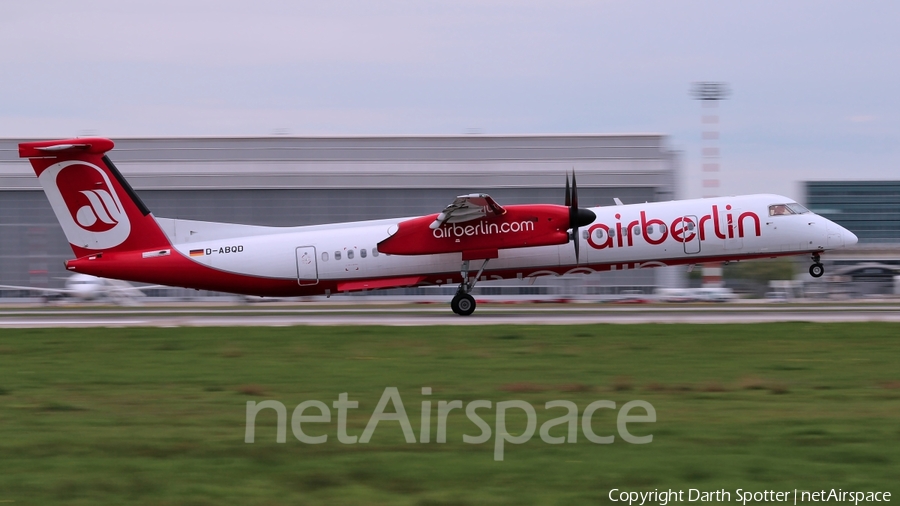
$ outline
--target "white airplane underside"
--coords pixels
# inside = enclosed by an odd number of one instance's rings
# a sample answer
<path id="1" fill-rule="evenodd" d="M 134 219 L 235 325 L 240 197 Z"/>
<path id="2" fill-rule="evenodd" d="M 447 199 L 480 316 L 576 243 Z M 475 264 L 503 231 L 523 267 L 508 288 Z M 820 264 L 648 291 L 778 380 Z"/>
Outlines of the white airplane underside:
<path id="1" fill-rule="evenodd" d="M 810 273 L 817 278 L 824 272 L 818 257 L 822 252 L 857 243 L 857 237 L 847 229 L 809 211 L 786 197 L 768 194 L 587 208 L 579 208 L 574 174 L 571 191 L 566 183 L 566 206 L 544 204 L 501 206 L 485 193 L 460 196 L 440 212 L 426 216 L 299 227 L 272 227 L 154 218 L 105 154 L 114 144 L 105 138 L 20 143 L 20 155 L 31 161 L 77 258 L 66 263 L 69 271 L 122 280 L 262 296 L 326 295 L 372 289 L 433 285 L 459 285 L 450 307 L 459 315 L 471 314 L 476 304 L 469 293 L 478 281 L 618 270 L 807 254 L 813 258 Z"/>

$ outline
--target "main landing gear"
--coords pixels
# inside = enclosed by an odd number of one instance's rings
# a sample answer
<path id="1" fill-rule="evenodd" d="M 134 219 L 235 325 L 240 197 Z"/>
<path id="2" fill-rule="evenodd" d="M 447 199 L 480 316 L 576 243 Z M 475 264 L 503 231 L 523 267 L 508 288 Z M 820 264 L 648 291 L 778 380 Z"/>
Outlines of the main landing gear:
<path id="1" fill-rule="evenodd" d="M 469 260 L 462 261 L 461 269 L 462 281 L 455 295 L 451 301 L 451 308 L 454 313 L 461 316 L 467 316 L 472 314 L 477 306 L 474 298 L 469 293 L 475 286 L 478 279 L 480 279 L 489 260 L 490 259 L 486 259 L 475 277 L 470 281 L 468 274 L 469 270 Z"/>
<path id="2" fill-rule="evenodd" d="M 824 267 L 820 261 L 820 257 L 818 253 L 813 253 L 812 257 L 813 263 L 809 269 L 809 273 L 813 278 L 817 278 L 821 277 L 824 273 Z"/>

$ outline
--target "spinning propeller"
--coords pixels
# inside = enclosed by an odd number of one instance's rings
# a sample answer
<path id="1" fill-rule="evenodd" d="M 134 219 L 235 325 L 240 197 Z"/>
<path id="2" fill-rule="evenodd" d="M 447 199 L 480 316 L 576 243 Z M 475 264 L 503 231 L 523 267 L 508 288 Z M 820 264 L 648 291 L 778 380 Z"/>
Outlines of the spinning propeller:
<path id="1" fill-rule="evenodd" d="M 565 204 L 569 209 L 569 226 L 572 230 L 572 237 L 574 241 L 576 260 L 576 264 L 579 264 L 580 243 L 580 239 L 578 230 L 580 226 L 586 226 L 592 223 L 596 218 L 596 214 L 587 209 L 578 208 L 577 184 L 574 171 L 573 169 L 571 191 L 570 190 L 568 174 L 566 176 L 566 181 Z"/>

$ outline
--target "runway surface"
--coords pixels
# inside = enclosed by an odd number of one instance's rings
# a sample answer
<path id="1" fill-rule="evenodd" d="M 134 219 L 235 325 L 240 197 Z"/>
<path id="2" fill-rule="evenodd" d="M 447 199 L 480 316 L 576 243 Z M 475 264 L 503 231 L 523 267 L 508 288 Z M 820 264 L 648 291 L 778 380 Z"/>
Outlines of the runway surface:
<path id="1" fill-rule="evenodd" d="M 864 322 L 871 321 L 900 322 L 900 304 L 713 305 L 617 306 L 593 304 L 560 304 L 482 305 L 470 317 L 460 317 L 453 314 L 447 305 L 439 304 L 424 306 L 404 305 L 334 306 L 318 305 L 310 307 L 293 305 L 280 307 L 256 306 L 164 308 L 156 307 L 117 308 L 79 307 L 55 308 L 0 308 L 0 328 L 150 327 L 269 326 L 298 326 L 373 325 L 396 326 L 469 325 L 552 325 L 666 323 L 750 323 L 795 321 L 812 322 Z"/>

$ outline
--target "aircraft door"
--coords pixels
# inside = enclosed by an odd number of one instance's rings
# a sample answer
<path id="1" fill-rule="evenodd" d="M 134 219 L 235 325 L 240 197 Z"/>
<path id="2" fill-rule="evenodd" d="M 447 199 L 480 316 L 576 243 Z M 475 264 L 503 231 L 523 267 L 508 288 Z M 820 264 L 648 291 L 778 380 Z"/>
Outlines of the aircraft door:
<path id="1" fill-rule="evenodd" d="M 830 248 L 839 247 L 844 247 L 844 242 L 839 227 L 835 227 L 834 224 L 829 224 L 826 220 L 826 227 L 827 233 L 826 242 L 826 246 Z"/>
<path id="2" fill-rule="evenodd" d="M 316 254 L 316 250 L 314 246 L 296 247 L 296 256 L 298 284 L 302 286 L 315 285 L 318 283 L 318 278 Z"/>
<path id="3" fill-rule="evenodd" d="M 699 254 L 701 246 L 699 236 L 698 220 L 696 216 L 690 215 L 682 216 L 682 220 L 680 224 L 681 230 L 681 235 L 683 238 L 684 253 L 688 254 Z"/>

